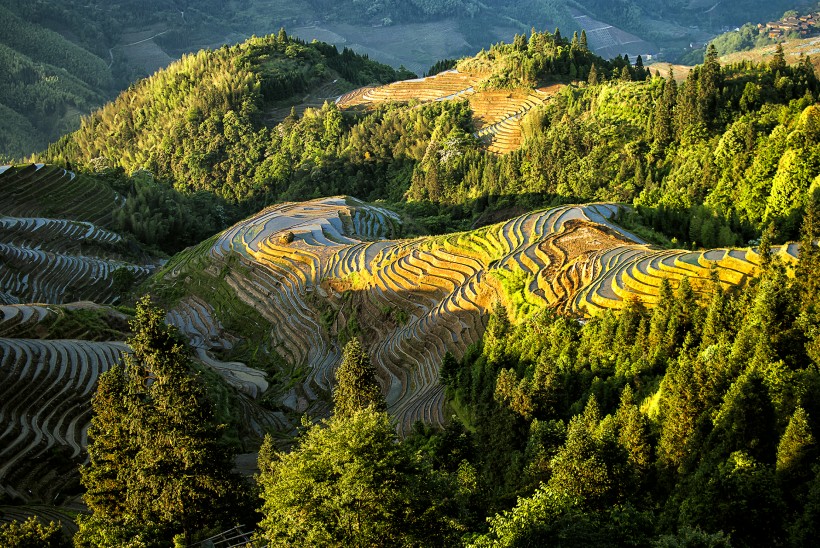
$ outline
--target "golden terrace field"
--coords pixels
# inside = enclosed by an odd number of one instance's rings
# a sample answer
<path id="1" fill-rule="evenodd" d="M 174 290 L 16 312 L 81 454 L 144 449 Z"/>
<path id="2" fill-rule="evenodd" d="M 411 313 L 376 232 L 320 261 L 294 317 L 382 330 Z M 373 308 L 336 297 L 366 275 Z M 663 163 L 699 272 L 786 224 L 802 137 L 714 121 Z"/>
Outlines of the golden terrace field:
<path id="1" fill-rule="evenodd" d="M 365 108 L 384 103 L 417 101 L 426 102 L 463 99 L 468 101 L 472 110 L 476 129 L 474 136 L 484 141 L 491 152 L 503 154 L 516 150 L 523 142 L 520 121 L 532 109 L 541 105 L 559 90 L 561 86 L 552 86 L 543 89 L 491 90 L 476 90 L 480 77 L 450 69 L 431 77 L 402 81 L 379 87 L 365 87 L 339 97 L 337 104 L 341 109 Z"/>
<path id="2" fill-rule="evenodd" d="M 260 436 L 266 431 L 293 432 L 297 415 L 323 416 L 331 410 L 327 396 L 345 342 L 358 335 L 378 368 L 379 380 L 400 431 L 407 433 L 417 419 L 436 424 L 445 423 L 444 394 L 438 371 L 447 352 L 458 358 L 483 337 L 490 309 L 501 302 L 517 322 L 549 307 L 582 320 L 637 299 L 651 308 L 657 300 L 665 279 L 673 289 L 686 279 L 697 295 L 708 296 L 716 279 L 724 286 L 745 284 L 758 270 L 760 259 L 755 249 L 722 249 L 692 252 L 654 248 L 613 222 L 623 206 L 607 203 L 562 207 L 530 213 L 474 231 L 411 239 L 392 239 L 401 227 L 397 214 L 347 196 L 272 206 L 210 239 L 175 256 L 144 288 L 160 296 L 169 306 L 167 320 L 189 339 L 197 365 L 233 387 L 243 428 Z M 121 359 L 128 316 L 104 304 L 116 302 L 124 272 L 133 284 L 147 277 L 152 267 L 142 256 L 130 254 L 120 235 L 106 227 L 122 198 L 60 168 L 37 165 L 2 169 L 0 181 L 3 208 L 0 220 L 0 274 L 5 292 L 0 295 L 0 415 L 8 426 L 1 434 L 0 485 L 7 494 L 22 499 L 51 496 L 63 487 L 86 441 L 90 399 L 97 377 Z M 515 99 L 526 102 L 530 96 L 508 97 L 496 92 L 480 97 L 482 132 L 505 114 L 493 102 Z M 34 217 L 41 194 L 59 195 L 61 218 Z M 790 264 L 797 256 L 796 244 L 772 250 Z M 58 471 L 48 457 L 64 451 L 68 468 Z M 43 476 L 42 466 L 55 471 Z"/>
<path id="3" fill-rule="evenodd" d="M 407 432 L 415 420 L 444 423 L 444 397 L 437 372 L 446 352 L 460 358 L 469 346 L 481 339 L 489 310 L 500 301 L 520 319 L 545 308 L 557 309 L 579 318 L 593 316 L 636 299 L 651 307 L 657 301 L 663 279 L 674 289 L 686 278 L 696 294 L 707 295 L 713 287 L 712 276 L 725 286 L 743 284 L 757 272 L 760 259 L 754 249 L 689 252 L 653 248 L 612 222 L 621 207 L 615 204 L 565 206 L 529 214 L 471 232 L 403 240 L 389 240 L 399 219 L 392 212 L 344 197 L 273 206 L 223 233 L 213 244 L 183 256 L 160 273 L 158 284 L 170 285 L 204 270 L 205 276 L 222 276 L 237 298 L 270 323 L 272 344 L 287 363 L 306 372 L 281 398 L 286 407 L 313 415 L 329 411 L 322 396 L 330 388 L 345 340 L 360 335 L 376 365 L 388 404 L 402 431 Z M 789 263 L 797 257 L 796 244 L 773 250 Z M 200 308 L 190 308 L 191 323 L 209 323 L 211 316 L 199 321 Z"/>

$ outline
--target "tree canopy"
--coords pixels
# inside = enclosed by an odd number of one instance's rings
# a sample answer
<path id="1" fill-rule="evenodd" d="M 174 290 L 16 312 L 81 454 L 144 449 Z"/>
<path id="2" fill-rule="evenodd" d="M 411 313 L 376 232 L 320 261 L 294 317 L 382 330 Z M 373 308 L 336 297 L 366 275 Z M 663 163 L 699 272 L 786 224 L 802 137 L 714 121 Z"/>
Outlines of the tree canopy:
<path id="1" fill-rule="evenodd" d="M 187 347 L 174 329 L 164 323 L 165 314 L 146 297 L 139 301 L 132 324 L 133 336 L 127 341 L 134 353 L 123 355 L 123 362 L 102 375 L 92 402 L 93 415 L 88 444 L 89 463 L 81 468 L 82 483 L 86 490 L 84 500 L 92 514 L 79 517 L 80 530 L 75 540 L 77 546 L 118 546 L 139 541 L 150 546 L 168 544 L 177 534 L 187 540 L 200 530 L 227 522 L 240 490 L 238 482 L 231 474 L 231 454 L 220 442 L 220 426 L 214 423 L 213 410 L 203 386 L 190 369 Z"/>
<path id="2" fill-rule="evenodd" d="M 270 449 L 260 451 L 259 480 L 263 502 L 259 537 L 273 546 L 314 545 L 329 546 L 393 546 L 444 545 L 455 540 L 453 525 L 449 522 L 444 491 L 446 484 L 403 444 L 398 443 L 395 430 L 386 413 L 368 407 L 345 414 L 336 413 L 331 419 L 309 427 L 289 453 L 271 453 Z"/>
<path id="3" fill-rule="evenodd" d="M 334 416 L 351 416 L 358 410 L 371 407 L 377 411 L 384 411 L 386 406 L 376 375 L 376 369 L 371 363 L 358 338 L 353 337 L 344 347 L 342 362 L 336 372 L 336 385 L 333 390 L 334 408 Z"/>

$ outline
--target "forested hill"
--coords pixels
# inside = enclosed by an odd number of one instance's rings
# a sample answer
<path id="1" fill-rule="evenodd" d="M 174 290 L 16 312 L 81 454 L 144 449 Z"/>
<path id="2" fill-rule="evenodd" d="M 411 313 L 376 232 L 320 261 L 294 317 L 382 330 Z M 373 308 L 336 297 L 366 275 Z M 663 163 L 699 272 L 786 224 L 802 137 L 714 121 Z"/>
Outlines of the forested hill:
<path id="1" fill-rule="evenodd" d="M 285 115 L 291 102 L 351 80 L 350 86 L 398 78 L 395 70 L 319 43 L 305 44 L 284 35 L 256 38 L 237 46 L 191 55 L 126 92 L 85 121 L 82 129 L 50 147 L 44 159 L 90 170 L 119 167 L 129 173 L 143 168 L 182 192 L 207 191 L 252 212 L 269 203 L 341 194 L 386 200 L 414 210 L 426 230 L 467 227 L 480 216 L 499 210 L 595 200 L 615 200 L 639 205 L 644 221 L 657 228 L 673 226 L 670 237 L 703 245 L 731 245 L 759 237 L 762 228 L 774 221 L 781 237 L 795 237 L 802 207 L 816 172 L 817 79 L 809 59 L 791 66 L 777 54 L 767 64 L 720 65 L 715 51 L 681 83 L 621 57 L 607 63 L 587 50 L 584 34 L 567 37 L 537 31 L 459 62 L 459 70 L 474 73 L 482 89 L 505 94 L 558 82 L 566 84 L 541 106 L 513 113 L 503 123 L 520 127 L 523 141 L 518 151 L 503 156 L 487 150 L 477 127 L 477 105 L 461 93 L 419 105 L 388 101 L 343 110 L 331 100 L 323 107 Z M 495 102 L 481 107 L 490 112 Z"/>
<path id="2" fill-rule="evenodd" d="M 80 117 L 102 104 L 112 93 L 113 81 L 107 62 L 102 59 L 102 51 L 93 52 L 80 43 L 100 41 L 101 33 L 99 27 L 90 19 L 84 25 L 79 24 L 86 12 L 77 6 L 64 6 L 49 13 L 52 17 L 62 21 L 63 25 L 76 27 L 88 34 L 84 36 L 73 35 L 74 41 L 42 25 L 41 12 L 32 5 L 24 10 L 18 3 L 5 0 L 0 3 L 0 158 L 5 154 L 17 156 L 41 149 L 50 141 L 77 127 Z"/>
<path id="3" fill-rule="evenodd" d="M 314 38 L 336 44 L 341 49 L 347 45 L 395 67 L 406 66 L 419 73 L 438 59 L 464 56 L 533 27 L 590 32 L 590 47 L 609 56 L 619 53 L 662 53 L 671 61 L 693 43 L 701 43 L 726 27 L 734 27 L 748 19 L 766 21 L 796 6 L 793 0 L 776 0 L 764 3 L 751 0 L 726 0 L 717 3 L 680 1 L 659 3 L 646 0 L 521 2 L 510 0 L 424 0 L 402 1 L 364 0 L 285 2 L 258 0 L 119 0 L 112 2 L 93 0 L 0 0 L 0 157 L 18 158 L 43 148 L 46 143 L 79 126 L 79 119 L 128 86 L 188 52 L 234 43 L 253 35 L 265 35 L 284 25 L 308 42 Z"/>
<path id="4" fill-rule="evenodd" d="M 264 176 L 255 177 L 275 136 L 266 126 L 277 123 L 276 110 L 300 101 L 303 95 L 323 89 L 331 101 L 344 92 L 364 84 L 388 82 L 411 75 L 371 61 L 346 50 L 339 54 L 335 47 L 319 43 L 307 44 L 288 37 L 282 30 L 278 35 L 251 39 L 239 45 L 189 55 L 126 91 L 116 100 L 84 120 L 79 131 L 66 137 L 49 150 L 49 158 L 97 166 L 115 165 L 129 172 L 144 168 L 186 190 L 208 190 L 232 201 L 247 197 L 263 184 Z M 328 123 L 328 135 L 333 135 L 334 127 Z"/>
<path id="5" fill-rule="evenodd" d="M 230 201 L 253 204 L 291 197 L 306 197 L 300 184 L 307 174 L 310 192 L 316 191 L 317 169 L 325 185 L 320 194 L 346 192 L 369 196 L 381 186 L 379 197 L 401 200 L 410 178 L 405 168 L 384 172 L 387 163 L 397 167 L 419 157 L 420 145 L 433 134 L 458 126 L 465 132 L 471 132 L 470 115 L 458 102 L 447 101 L 419 111 L 384 106 L 375 117 L 360 118 L 354 113 L 345 119 L 333 103 L 345 91 L 367 84 L 380 84 L 411 76 L 344 50 L 320 43 L 308 44 L 288 36 L 283 29 L 278 35 L 251 39 L 239 45 L 190 55 L 126 91 L 121 96 L 86 119 L 80 129 L 48 149 L 47 160 L 99 169 L 106 166 L 120 167 L 129 173 L 143 168 L 182 190 L 212 192 Z M 572 40 L 548 33 L 535 33 L 529 38 L 520 34 L 512 45 L 499 44 L 466 64 L 465 69 L 482 77 L 484 88 L 518 88 L 584 77 L 596 62 L 603 76 L 620 70 L 626 63 L 622 58 L 611 64 L 592 54 L 577 32 Z M 383 160 L 376 164 L 376 181 L 345 181 L 346 168 L 337 164 L 350 162 L 350 145 L 373 157 L 379 146 Z M 347 135 L 357 121 L 366 133 L 375 124 L 392 124 L 390 140 L 406 141 L 406 152 L 387 153 L 381 137 L 360 141 L 366 134 Z M 285 117 L 289 106 L 309 98 L 329 104 L 300 118 L 294 113 Z M 399 119 L 420 118 L 421 123 L 409 127 Z M 326 169 L 331 161 L 338 169 Z"/>

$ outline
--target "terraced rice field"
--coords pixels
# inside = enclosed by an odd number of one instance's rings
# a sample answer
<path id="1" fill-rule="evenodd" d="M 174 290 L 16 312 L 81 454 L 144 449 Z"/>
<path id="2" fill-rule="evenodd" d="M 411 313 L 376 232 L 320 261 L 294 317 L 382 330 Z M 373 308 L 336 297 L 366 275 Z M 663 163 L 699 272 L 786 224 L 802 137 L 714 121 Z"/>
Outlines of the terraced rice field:
<path id="1" fill-rule="evenodd" d="M 65 483 L 65 473 L 73 471 L 83 459 L 87 428 L 90 421 L 90 399 L 99 376 L 120 360 L 127 347 L 121 342 L 95 342 L 76 340 L 52 340 L 0 338 L 0 489 L 8 495 L 24 500 L 35 497 L 45 501 L 54 498 Z M 19 310 L 17 314 L 28 318 L 9 317 L 9 307 L 4 307 L 0 328 L 6 328 L 6 323 L 30 321 L 35 314 L 42 318 L 48 313 L 41 307 Z M 62 450 L 61 466 L 55 466 L 52 451 Z"/>
<path id="2" fill-rule="evenodd" d="M 227 332 L 215 316 L 213 308 L 207 303 L 195 297 L 190 297 L 183 300 L 173 309 L 167 313 L 166 323 L 175 326 L 187 337 L 198 359 L 219 373 L 228 383 L 252 398 L 256 398 L 268 389 L 269 384 L 265 378 L 264 372 L 251 368 L 241 362 L 224 362 L 214 358 L 212 351 L 217 350 L 230 350 L 237 339 Z"/>
<path id="3" fill-rule="evenodd" d="M 53 325 L 66 315 L 59 305 L 79 301 L 94 301 L 96 305 L 71 305 L 74 309 L 114 302 L 120 298 L 119 274 L 129 270 L 135 283 L 145 279 L 152 270 L 143 257 L 134 254 L 121 236 L 107 228 L 122 199 L 106 186 L 52 165 L 0 166 L 0 491 L 23 500 L 51 501 L 76 473 L 77 464 L 85 459 L 83 450 L 90 413 L 90 399 L 99 376 L 118 360 L 127 347 L 121 342 L 100 341 L 100 334 L 92 334 L 78 321 L 63 330 L 63 335 L 96 340 L 46 339 Z"/>
<path id="4" fill-rule="evenodd" d="M 40 164 L 32 164 L 23 166 L 0 166 L 0 214 L 15 217 L 45 217 L 85 221 L 104 227 L 109 224 L 116 207 L 122 202 L 123 198 L 101 183 L 75 174 L 60 167 Z"/>
<path id="5" fill-rule="evenodd" d="M 612 222 L 621 206 L 613 204 L 566 206 L 528 214 L 471 232 L 404 240 L 393 239 L 400 221 L 395 213 L 345 196 L 271 206 L 169 264 L 157 277 L 185 286 L 190 275 L 206 271 L 220 280 L 220 309 L 215 294 L 186 295 L 176 301 L 166 319 L 190 339 L 196 358 L 236 388 L 247 427 L 255 433 L 293 430 L 287 411 L 320 416 L 329 412 L 328 395 L 345 340 L 360 335 L 376 365 L 384 393 L 401 432 L 407 432 L 417 419 L 439 424 L 445 421 L 444 394 L 438 381 L 439 365 L 447 351 L 458 357 L 483 336 L 489 309 L 500 300 L 519 318 L 548 307 L 579 317 L 589 317 L 637 299 L 652 307 L 665 278 L 675 287 L 686 277 L 698 294 L 707 294 L 714 274 L 725 286 L 743 284 L 757 272 L 761 260 L 754 249 L 722 249 L 697 252 L 655 249 Z M 77 209 L 67 197 L 60 217 L 46 217 L 30 207 L 39 188 L 53 178 L 62 182 L 53 191 L 71 196 L 61 189 L 74 183 L 73 173 L 46 166 L 0 168 L 0 205 L 0 490 L 24 500 L 53 500 L 82 459 L 92 393 L 98 376 L 119 360 L 126 347 L 122 342 L 66 339 L 43 340 L 50 324 L 62 313 L 58 304 L 81 299 L 104 303 L 115 300 L 114 272 L 125 267 L 139 280 L 149 275 L 149 267 L 131 261 L 120 236 L 106 228 L 106 217 Z M 291 368 L 277 396 L 282 412 L 263 409 L 256 400 L 264 393 L 269 398 L 272 379 L 247 364 L 219 359 L 239 343 L 238 333 L 228 333 L 217 314 L 226 302 L 250 306 L 269 325 L 271 346 Z M 482 97 L 481 131 L 507 121 L 511 102 L 530 102 L 532 94 Z M 774 250 L 785 262 L 794 262 L 798 249 L 794 244 Z M 117 206 L 117 196 L 108 196 L 93 211 Z M 54 467 L 55 454 L 66 465 Z"/>
<path id="6" fill-rule="evenodd" d="M 486 142 L 489 151 L 499 154 L 511 152 L 520 147 L 523 141 L 520 120 L 528 112 L 548 100 L 560 86 L 555 86 L 542 90 L 521 89 L 512 91 L 475 90 L 480 77 L 449 70 L 430 77 L 401 81 L 383 86 L 362 88 L 341 96 L 335 102 L 343 109 L 372 106 L 389 102 L 408 102 L 413 101 L 426 102 L 467 99 L 473 111 L 476 129 L 474 136 Z"/>
<path id="7" fill-rule="evenodd" d="M 474 93 L 474 84 L 478 81 L 476 77 L 453 70 L 449 70 L 429 77 L 400 81 L 382 86 L 365 88 L 360 92 L 352 92 L 339 98 L 337 104 L 342 108 L 347 108 L 374 103 L 418 101 L 422 102 L 439 101 L 458 98 Z"/>
<path id="8" fill-rule="evenodd" d="M 100 375 L 120 360 L 123 353 L 129 351 L 124 342 L 56 339 L 42 339 L 65 309 L 89 308 L 102 309 L 98 304 L 86 303 L 66 306 L 36 304 L 0 305 L 0 492 L 23 501 L 53 501 L 76 477 L 77 465 L 85 460 L 86 433 L 90 418 L 90 401 Z M 212 316 L 212 309 L 204 302 L 187 298 L 168 314 L 169 323 L 177 325 L 191 339 L 195 358 L 218 373 L 240 391 L 237 396 L 245 428 L 259 436 L 270 431 L 289 432 L 292 427 L 282 413 L 263 408 L 254 400 L 269 387 L 264 373 L 237 362 L 221 362 L 210 353 L 214 350 L 230 347 L 232 338 Z M 108 307 L 108 312 L 124 322 L 127 317 Z M 78 335 L 89 335 L 81 330 Z"/>
<path id="9" fill-rule="evenodd" d="M 581 318 L 624 306 L 632 298 L 651 306 L 657 301 L 661 280 L 668 279 L 674 288 L 686 277 L 699 295 L 710 291 L 712 271 L 724 285 L 742 284 L 757 273 L 759 258 L 754 250 L 671 251 L 653 248 L 612 222 L 620 207 L 614 203 L 568 206 L 528 214 L 476 231 L 431 238 L 387 240 L 398 218 L 388 211 L 347 198 L 337 197 L 302 203 L 276 205 L 222 233 L 208 253 L 219 269 L 238 259 L 244 276 L 234 271 L 227 275 L 238 298 L 257 310 L 272 325 L 271 335 L 285 360 L 308 371 L 304 379 L 283 400 L 283 405 L 299 411 L 324 409 L 321 395 L 332 387 L 334 370 L 340 361 L 342 343 L 354 323 L 376 366 L 389 408 L 403 433 L 417 420 L 444 423 L 444 399 L 437 372 L 446 351 L 458 357 L 483 335 L 488 311 L 495 302 L 525 302 L 531 311 L 550 307 Z M 795 261 L 798 248 L 793 244 L 774 251 L 786 261 Z M 212 326 L 195 330 L 215 340 L 219 328 Z M 523 288 L 513 288 L 503 280 L 515 277 L 526 280 Z M 166 276 L 185 276 L 184 267 Z"/>
<path id="10" fill-rule="evenodd" d="M 25 166 L 5 166 L 0 175 L 0 304 L 39 302 L 57 304 L 81 300 L 92 300 L 99 303 L 111 303 L 118 299 L 114 273 L 119 269 L 129 270 L 137 282 L 145 278 L 151 272 L 147 266 L 133 263 L 136 258 L 129 254 L 121 236 L 105 228 L 120 199 L 113 191 L 98 183 L 79 177 L 66 169 L 38 164 Z M 44 217 L 42 212 L 51 212 L 60 217 Z"/>

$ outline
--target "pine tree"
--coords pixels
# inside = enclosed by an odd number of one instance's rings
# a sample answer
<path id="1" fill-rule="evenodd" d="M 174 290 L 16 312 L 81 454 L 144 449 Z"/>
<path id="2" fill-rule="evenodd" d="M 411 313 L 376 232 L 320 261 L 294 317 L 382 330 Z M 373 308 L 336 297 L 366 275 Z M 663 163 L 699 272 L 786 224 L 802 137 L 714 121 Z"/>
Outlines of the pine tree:
<path id="1" fill-rule="evenodd" d="M 788 482 L 798 479 L 807 480 L 811 473 L 811 463 L 817 453 L 816 442 L 810 428 L 808 415 L 802 407 L 798 407 L 793 414 L 777 448 L 777 473 Z"/>
<path id="2" fill-rule="evenodd" d="M 701 342 L 703 348 L 718 343 L 723 335 L 727 335 L 730 331 L 730 325 L 727 308 L 727 299 L 718 279 L 716 277 L 712 279 L 714 287 L 711 301 L 707 311 L 702 331 Z"/>
<path id="3" fill-rule="evenodd" d="M 698 109 L 697 111 L 701 122 L 707 127 L 713 126 L 717 116 L 719 95 L 722 84 L 721 68 L 718 59 L 718 53 L 714 44 L 710 44 L 707 50 L 704 62 L 702 66 L 699 78 L 697 99 Z"/>
<path id="4" fill-rule="evenodd" d="M 587 35 L 585 30 L 582 30 L 580 37 L 580 46 L 583 51 L 588 51 L 588 42 Z"/>
<path id="5" fill-rule="evenodd" d="M 786 67 L 785 54 L 783 48 L 782 43 L 778 43 L 775 48 L 775 52 L 769 64 L 769 68 L 773 73 L 777 73 L 778 71 L 783 72 Z"/>
<path id="6" fill-rule="evenodd" d="M 605 505 L 611 495 L 612 479 L 606 462 L 602 457 L 601 447 L 595 435 L 600 423 L 600 415 L 597 403 L 593 395 L 588 402 L 583 413 L 573 417 L 568 426 L 566 442 L 559 450 L 551 464 L 553 474 L 548 484 L 549 488 L 555 492 L 569 495 L 583 500 L 588 504 L 594 507 Z"/>
<path id="7" fill-rule="evenodd" d="M 774 223 L 769 223 L 762 233 L 758 250 L 758 255 L 759 253 L 761 267 L 764 272 L 770 269 L 772 262 L 771 244 L 774 237 L 775 229 Z"/>
<path id="8" fill-rule="evenodd" d="M 647 73 L 644 66 L 642 56 L 639 54 L 636 60 L 634 70 L 635 68 L 635 81 L 643 81 L 647 79 Z"/>
<path id="9" fill-rule="evenodd" d="M 634 394 L 631 388 L 628 384 L 622 392 L 620 403 L 615 417 L 618 425 L 618 441 L 627 453 L 628 461 L 637 473 L 635 477 L 636 482 L 640 480 L 650 465 L 652 453 L 648 427 L 645 417 L 641 414 L 635 401 Z"/>
<path id="10" fill-rule="evenodd" d="M 808 202 L 804 216 L 801 234 L 799 261 L 796 270 L 796 275 L 801 293 L 801 307 L 803 311 L 813 311 L 817 305 L 820 298 L 820 249 L 817 245 L 818 238 L 820 238 L 820 218 L 818 218 L 818 205 L 815 196 L 809 196 Z"/>
<path id="11" fill-rule="evenodd" d="M 376 377 L 376 371 L 358 339 L 354 338 L 345 345 L 343 353 L 343 360 L 336 372 L 336 386 L 333 393 L 334 405 L 334 416 L 350 416 L 358 410 L 373 406 L 378 411 L 382 411 L 387 407 Z"/>
<path id="12" fill-rule="evenodd" d="M 231 455 L 221 443 L 221 429 L 214 421 L 213 410 L 202 383 L 192 374 L 184 342 L 174 329 L 164 323 L 165 314 L 146 297 L 138 302 L 135 318 L 131 325 L 134 335 L 127 341 L 134 353 L 124 356 L 122 365 L 116 366 L 101 376 L 92 404 L 93 415 L 88 444 L 89 463 L 81 469 L 81 481 L 86 490 L 84 499 L 92 514 L 79 520 L 80 530 L 75 540 L 77 546 L 117 546 L 127 539 L 140 538 L 148 545 L 168 544 L 178 534 L 188 541 L 197 530 L 220 524 L 234 504 L 239 485 L 230 472 L 232 465 Z"/>
<path id="13" fill-rule="evenodd" d="M 593 63 L 590 69 L 588 76 L 588 83 L 591 85 L 597 85 L 598 83 L 598 74 L 597 69 L 594 63 Z"/>
<path id="14" fill-rule="evenodd" d="M 259 534 L 266 546 L 453 546 L 456 539 L 451 536 L 456 523 L 441 502 L 451 500 L 452 495 L 414 453 L 397 440 L 395 429 L 386 413 L 370 408 L 353 410 L 349 416 L 337 414 L 320 424 L 309 426 L 292 451 L 261 458 L 259 481 L 263 503 Z"/>
<path id="15" fill-rule="evenodd" d="M 674 109 L 677 97 L 677 86 L 671 69 L 669 77 L 664 83 L 661 97 L 656 102 L 654 112 L 654 139 L 657 144 L 663 147 L 670 143 L 674 136 Z"/>

